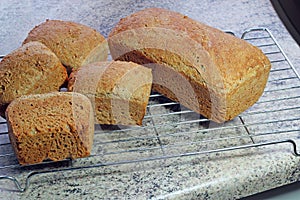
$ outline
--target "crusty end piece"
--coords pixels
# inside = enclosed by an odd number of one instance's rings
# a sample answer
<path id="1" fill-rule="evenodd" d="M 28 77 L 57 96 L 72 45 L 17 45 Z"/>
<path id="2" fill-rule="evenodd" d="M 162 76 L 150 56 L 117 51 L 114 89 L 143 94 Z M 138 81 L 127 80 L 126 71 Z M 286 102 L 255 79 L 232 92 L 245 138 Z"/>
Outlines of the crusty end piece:
<path id="1" fill-rule="evenodd" d="M 55 53 L 62 63 L 68 68 L 77 68 L 85 64 L 96 61 L 106 61 L 108 56 L 108 48 L 104 36 L 94 29 L 85 25 L 74 22 L 69 21 L 55 20 L 48 20 L 36 26 L 31 30 L 26 38 L 23 43 L 26 43 L 32 41 L 38 41 L 44 44 Z"/>
<path id="2" fill-rule="evenodd" d="M 105 124 L 136 125 L 141 125 L 143 117 L 144 117 L 150 94 L 152 82 L 152 74 L 150 69 L 132 62 L 112 61 L 114 62 L 98 62 L 81 67 L 73 71 L 69 77 L 68 90 L 84 94 L 89 97 L 93 104 L 95 109 L 95 117 L 96 123 Z"/>
<path id="3" fill-rule="evenodd" d="M 68 77 L 66 69 L 61 63 L 54 53 L 42 43 L 34 41 L 35 42 L 29 42 L 23 45 L 6 56 L 1 60 L 0 67 L 0 114 L 4 117 L 6 108 L 11 101 L 23 95 L 44 93 L 56 91 L 59 91 L 60 87 L 66 82 Z"/>

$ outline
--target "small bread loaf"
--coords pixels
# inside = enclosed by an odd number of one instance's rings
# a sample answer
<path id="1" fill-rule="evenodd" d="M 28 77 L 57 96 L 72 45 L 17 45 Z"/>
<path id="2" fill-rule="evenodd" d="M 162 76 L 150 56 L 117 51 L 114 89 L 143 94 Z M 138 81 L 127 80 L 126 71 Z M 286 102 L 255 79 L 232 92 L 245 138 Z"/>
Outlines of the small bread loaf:
<path id="1" fill-rule="evenodd" d="M 81 93 L 87 95 L 95 106 L 96 123 L 103 124 L 135 125 L 141 125 L 145 114 L 151 90 L 152 78 L 151 70 L 135 63 L 129 62 L 114 61 L 112 62 L 100 62 L 81 67 L 71 73 L 70 78 L 69 76 L 68 90 Z"/>
<path id="2" fill-rule="evenodd" d="M 55 54 L 48 48 L 40 42 L 29 42 L 4 57 L 0 63 L 0 113 L 3 117 L 5 114 L 5 109 L 12 100 L 23 95 L 44 93 L 58 91 L 59 89 L 67 79 L 67 72 L 65 67 L 61 63 Z"/>
<path id="3" fill-rule="evenodd" d="M 73 22 L 57 20 L 46 20 L 46 22 L 42 23 L 34 28 L 30 31 L 27 37 L 24 41 L 24 43 L 31 41 L 40 41 L 53 51 L 58 57 L 65 66 L 71 68 L 77 68 L 80 66 L 90 63 L 98 61 L 106 61 L 108 56 L 108 51 L 107 42 L 101 34 L 95 30 L 87 26 Z"/>
<path id="4" fill-rule="evenodd" d="M 7 108 L 6 113 L 9 133 L 9 137 L 14 149 L 19 162 L 22 165 L 39 163 L 48 159 L 55 161 L 71 158 L 72 159 L 84 157 L 90 155 L 93 141 L 94 129 L 94 120 L 93 111 L 91 103 L 87 97 L 81 94 L 65 92 L 55 92 L 51 93 L 23 96 L 13 101 Z"/>
<path id="5" fill-rule="evenodd" d="M 157 8 L 149 8 L 133 14 L 121 20 L 112 31 L 109 35 L 108 41 L 111 54 L 113 59 L 127 61 L 131 61 L 148 66 L 153 69 L 153 90 L 157 91 L 169 98 L 191 109 L 216 122 L 224 122 L 232 119 L 248 108 L 256 102 L 262 94 L 266 84 L 271 66 L 269 60 L 258 48 L 241 39 L 201 23 L 175 12 Z"/>

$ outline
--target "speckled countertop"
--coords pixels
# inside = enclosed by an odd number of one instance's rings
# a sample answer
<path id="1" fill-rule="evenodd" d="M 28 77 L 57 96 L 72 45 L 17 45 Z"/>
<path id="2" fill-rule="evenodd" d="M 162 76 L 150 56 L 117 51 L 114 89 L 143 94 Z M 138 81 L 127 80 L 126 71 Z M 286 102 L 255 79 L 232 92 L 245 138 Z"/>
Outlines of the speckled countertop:
<path id="1" fill-rule="evenodd" d="M 299 80 L 295 79 L 289 82 L 282 82 L 287 78 L 281 78 L 281 82 L 271 81 L 267 88 L 269 94 L 262 96 L 263 103 L 254 106 L 245 113 L 244 122 L 250 124 L 259 124 L 259 120 L 269 120 L 275 118 L 282 121 L 275 125 L 271 123 L 264 126 L 250 126 L 246 129 L 239 125 L 241 119 L 235 119 L 222 127 L 230 126 L 235 128 L 219 130 L 217 125 L 209 124 L 210 128 L 215 128 L 213 139 L 209 138 L 211 143 L 200 144 L 201 139 L 208 139 L 209 135 L 205 132 L 199 132 L 205 125 L 193 122 L 194 116 L 165 115 L 170 109 L 152 106 L 155 100 L 150 101 L 148 109 L 148 116 L 155 116 L 144 119 L 144 128 L 124 131 L 102 133 L 96 134 L 93 153 L 99 156 L 76 160 L 72 162 L 63 162 L 51 167 L 55 170 L 66 166 L 75 168 L 103 163 L 121 162 L 128 160 L 140 160 L 135 162 L 77 170 L 46 173 L 35 175 L 30 178 L 30 185 L 26 191 L 22 193 L 14 191 L 16 187 L 10 180 L 0 180 L 0 199 L 151 199 L 236 199 L 284 185 L 297 181 L 300 177 L 300 157 L 293 155 L 290 143 L 285 143 L 245 149 L 186 156 L 178 156 L 188 152 L 197 152 L 208 149 L 227 147 L 232 143 L 242 145 L 257 142 L 273 140 L 275 135 L 259 137 L 249 137 L 248 133 L 257 134 L 274 130 L 282 130 L 279 139 L 288 138 L 298 139 L 300 132 L 299 107 L 289 107 L 300 104 L 300 98 L 293 98 L 300 95 Z M 125 0 L 121 1 L 103 0 L 94 1 L 70 0 L 63 1 L 59 0 L 47 1 L 26 0 L 22 1 L 13 0 L 11 1 L 0 1 L 0 55 L 4 55 L 20 46 L 30 29 L 47 19 L 59 19 L 75 21 L 93 27 L 106 36 L 119 19 L 131 13 L 147 7 L 161 7 L 180 12 L 190 17 L 220 29 L 233 31 L 239 37 L 244 30 L 254 27 L 266 27 L 271 31 L 283 50 L 299 72 L 300 68 L 300 50 L 298 46 L 288 33 L 274 11 L 269 1 L 253 0 L 225 0 L 221 1 L 215 0 L 161 1 Z M 30 169 L 0 169 L 0 175 L 15 174 L 24 187 L 24 177 L 32 170 L 45 170 L 50 166 L 43 166 Z M 280 90 L 272 91 L 272 87 L 282 87 L 286 84 L 290 84 L 294 92 L 276 93 Z M 281 94 L 286 100 L 275 105 L 269 100 L 276 97 Z M 145 158 L 161 156 L 178 155 L 172 158 L 162 158 L 144 162 Z M 284 70 L 277 74 L 275 69 L 273 78 L 289 76 L 288 72 Z M 11 150 L 9 146 L 5 147 L 0 146 L 0 155 Z M 182 121 L 186 116 L 192 123 L 164 123 Z M 217 141 L 225 135 L 235 139 L 228 141 Z M 273 115 L 256 114 L 265 110 Z M 121 142 L 108 142 L 104 145 L 105 141 L 111 141 L 116 138 Z M 280 112 L 271 112 L 274 106 L 278 108 Z M 6 135 L 0 135 L 0 140 L 7 140 Z M 6 161 L 14 164 L 15 158 L 11 155 L 11 160 Z M 5 124 L 0 124 L 2 130 L 5 130 Z M 140 138 L 133 141 L 129 138 Z"/>

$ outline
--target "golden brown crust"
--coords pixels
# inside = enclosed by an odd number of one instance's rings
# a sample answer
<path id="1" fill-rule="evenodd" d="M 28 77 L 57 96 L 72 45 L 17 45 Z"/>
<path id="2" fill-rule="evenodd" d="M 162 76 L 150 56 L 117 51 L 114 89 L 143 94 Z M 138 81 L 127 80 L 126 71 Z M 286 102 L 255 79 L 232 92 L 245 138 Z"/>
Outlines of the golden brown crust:
<path id="1" fill-rule="evenodd" d="M 83 157 L 90 155 L 93 141 L 94 127 L 93 111 L 90 100 L 83 95 L 75 93 L 61 92 L 23 96 L 13 101 L 8 107 L 6 113 L 9 131 L 9 136 L 20 164 L 22 165 L 39 163 L 47 159 L 57 161 L 69 158 L 73 159 Z"/>
<path id="2" fill-rule="evenodd" d="M 31 30 L 26 38 L 23 43 L 26 43 L 30 41 L 40 41 L 53 51 L 58 57 L 65 66 L 73 68 L 78 68 L 78 67 L 92 62 L 101 61 L 106 61 L 108 54 L 108 50 L 107 43 L 105 39 L 100 33 L 93 29 L 87 26 L 73 22 L 68 21 L 54 20 L 45 20 L 47 21 L 37 26 Z"/>
<path id="3" fill-rule="evenodd" d="M 183 99 L 180 103 L 201 114 L 215 121 L 220 122 L 230 120 L 242 112 L 258 100 L 265 86 L 271 65 L 267 57 L 256 47 L 242 40 L 224 32 L 191 19 L 179 13 L 158 8 L 149 8 L 133 14 L 121 20 L 112 31 L 109 35 L 108 42 L 113 59 L 132 61 L 142 64 L 149 63 L 154 63 L 171 67 L 175 70 L 163 76 L 163 72 L 153 72 L 162 75 L 160 79 L 176 76 L 176 73 L 183 75 L 192 87 L 191 93 L 187 96 L 184 89 L 180 89 L 180 83 L 173 81 L 178 90 L 176 93 L 177 97 Z M 211 109 L 201 109 L 201 105 L 205 102 L 206 97 L 210 102 L 211 106 L 207 105 Z M 189 98 L 194 98 L 195 94 L 198 97 L 195 103 L 196 107 L 187 103 Z M 258 89 L 254 87 L 255 83 L 260 81 Z M 156 76 L 153 76 L 154 82 L 159 81 Z M 171 94 L 165 93 L 166 96 L 171 98 Z M 163 92 L 158 86 L 158 92 Z M 208 94 L 205 98 L 203 92 Z"/>
<path id="4" fill-rule="evenodd" d="M 124 31 L 142 28 L 142 27 L 153 28 L 161 28 L 176 31 L 176 33 L 181 33 L 183 32 L 187 34 L 189 39 L 197 42 L 206 50 L 215 65 L 217 65 L 221 73 L 222 77 L 224 77 L 224 84 L 228 84 L 230 86 L 236 82 L 241 76 L 248 73 L 249 68 L 259 65 L 270 65 L 269 61 L 261 52 L 258 48 L 236 37 L 204 24 L 193 20 L 179 13 L 159 8 L 149 8 L 133 14 L 121 20 L 112 31 L 109 35 L 109 39 Z M 156 38 L 162 46 L 163 38 L 159 39 L 158 37 Z"/>
<path id="5" fill-rule="evenodd" d="M 40 42 L 29 42 L 4 57 L 0 64 L 0 105 L 1 115 L 4 116 L 4 113 L 7 106 L 12 100 L 23 95 L 44 93 L 58 91 L 61 86 L 67 79 L 67 72 L 65 68 L 54 53 L 48 48 Z"/>
<path id="6" fill-rule="evenodd" d="M 140 125 L 142 124 L 142 120 L 145 114 L 151 90 L 152 78 L 151 70 L 135 63 L 129 62 L 114 61 L 112 62 L 98 62 L 83 66 L 73 71 L 70 75 L 68 85 L 68 90 L 78 92 L 87 95 L 94 104 L 97 123 L 104 124 Z"/>

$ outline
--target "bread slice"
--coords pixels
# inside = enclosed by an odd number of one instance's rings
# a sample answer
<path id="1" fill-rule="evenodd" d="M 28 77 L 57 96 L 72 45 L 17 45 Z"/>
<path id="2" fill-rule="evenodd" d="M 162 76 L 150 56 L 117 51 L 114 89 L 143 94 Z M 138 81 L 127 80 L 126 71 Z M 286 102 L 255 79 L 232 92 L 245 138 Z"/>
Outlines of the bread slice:
<path id="1" fill-rule="evenodd" d="M 108 51 L 107 42 L 103 36 L 98 32 L 96 30 L 84 25 L 73 22 L 68 21 L 56 20 L 46 20 L 46 21 L 33 28 L 29 33 L 27 37 L 23 43 L 26 43 L 30 41 L 40 41 L 53 51 L 58 57 L 65 66 L 72 68 L 77 68 L 83 65 L 94 62 L 99 61 L 106 61 L 108 56 Z"/>
<path id="2" fill-rule="evenodd" d="M 217 29 L 196 21 L 176 12 L 158 8 L 149 8 L 133 14 L 120 20 L 119 22 L 109 35 L 108 42 L 113 60 L 132 61 L 149 67 L 153 69 L 153 89 L 161 93 L 167 97 L 212 120 L 218 122 L 224 122 L 232 119 L 255 103 L 263 93 L 268 77 L 271 65 L 267 57 L 263 54 L 261 50 L 245 41 Z"/>
<path id="3" fill-rule="evenodd" d="M 94 126 L 93 110 L 90 102 L 88 98 L 81 94 L 65 92 L 54 92 L 51 93 L 23 96 L 13 101 L 7 108 L 6 113 L 10 140 L 20 164 L 24 165 L 31 164 L 36 164 L 48 159 L 57 161 L 69 158 L 74 159 L 88 156 L 90 154 L 93 142 Z"/>
<path id="4" fill-rule="evenodd" d="M 67 79 L 68 75 L 65 67 L 61 63 L 55 54 L 48 48 L 40 42 L 29 42 L 4 57 L 0 63 L 0 112 L 1 116 L 5 116 L 5 109 L 11 101 L 23 95 L 44 93 L 58 91 Z"/>
<path id="5" fill-rule="evenodd" d="M 135 125 L 141 125 L 145 114 L 151 90 L 152 78 L 151 70 L 140 65 L 130 62 L 112 61 L 114 62 L 98 62 L 81 67 L 71 73 L 70 78 L 69 76 L 68 90 L 81 93 L 87 95 L 94 105 L 96 123 L 103 124 Z"/>

